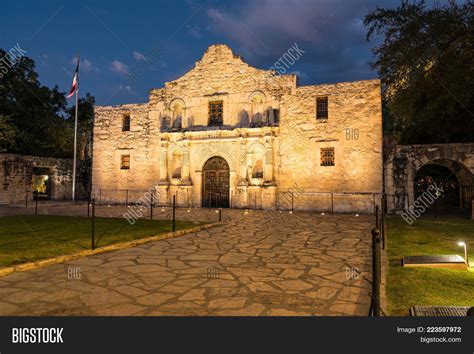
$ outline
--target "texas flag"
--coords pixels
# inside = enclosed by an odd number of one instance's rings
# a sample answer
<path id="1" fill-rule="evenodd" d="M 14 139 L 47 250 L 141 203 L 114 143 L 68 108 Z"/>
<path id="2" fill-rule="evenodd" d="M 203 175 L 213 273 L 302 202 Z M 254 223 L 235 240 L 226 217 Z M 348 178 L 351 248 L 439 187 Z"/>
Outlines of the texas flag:
<path id="1" fill-rule="evenodd" d="M 73 79 L 72 86 L 69 93 L 66 98 L 68 99 L 72 97 L 78 90 L 79 86 L 78 79 L 79 63 L 80 61 L 78 55 L 77 62 L 77 66 L 74 75 Z"/>

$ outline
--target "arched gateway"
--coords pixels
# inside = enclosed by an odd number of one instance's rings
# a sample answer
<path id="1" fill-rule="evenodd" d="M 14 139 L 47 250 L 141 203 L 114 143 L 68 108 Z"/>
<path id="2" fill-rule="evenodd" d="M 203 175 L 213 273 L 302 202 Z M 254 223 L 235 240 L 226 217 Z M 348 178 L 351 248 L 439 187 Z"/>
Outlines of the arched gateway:
<path id="1" fill-rule="evenodd" d="M 225 208 L 229 207 L 229 188 L 230 170 L 226 160 L 219 156 L 215 156 L 207 160 L 203 167 L 202 200 L 202 207 L 221 207 Z"/>

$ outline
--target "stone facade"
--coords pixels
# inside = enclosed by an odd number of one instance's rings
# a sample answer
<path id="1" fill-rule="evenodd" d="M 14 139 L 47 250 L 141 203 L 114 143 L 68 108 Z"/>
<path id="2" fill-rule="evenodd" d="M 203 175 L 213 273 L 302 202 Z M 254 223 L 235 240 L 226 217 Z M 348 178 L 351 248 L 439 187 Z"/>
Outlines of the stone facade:
<path id="1" fill-rule="evenodd" d="M 372 207 L 372 193 L 382 193 L 382 129 L 380 84 L 378 80 L 362 81 L 313 86 L 298 86 L 296 75 L 275 75 L 271 72 L 251 67 L 224 45 L 212 45 L 188 73 L 177 80 L 165 83 L 164 88 L 151 90 L 148 103 L 96 107 L 95 112 L 93 164 L 93 195 L 104 200 L 124 201 L 124 190 L 128 190 L 126 198 L 133 199 L 129 194 L 155 188 L 159 202 L 168 205 L 176 194 L 178 205 L 201 206 L 214 182 L 213 172 L 206 173 L 204 166 L 209 159 L 217 156 L 223 158 L 228 166 L 228 172 L 221 175 L 217 172 L 216 182 L 228 187 L 228 206 L 239 208 L 284 208 L 283 195 L 290 190 L 294 192 L 294 208 L 299 209 L 322 209 L 327 207 L 328 197 L 317 195 L 322 192 L 371 193 L 370 197 L 358 194 L 339 199 L 339 211 L 370 211 Z M 321 148 L 333 148 L 334 166 L 321 166 Z M 327 119 L 316 119 L 317 97 L 327 99 Z M 222 110 L 222 122 L 216 126 L 211 126 L 213 109 Z M 120 168 L 124 156 L 129 159 L 129 169 Z M 124 129 L 124 119 L 130 119 L 130 130 Z"/>
<path id="2" fill-rule="evenodd" d="M 71 159 L 62 159 L 1 153 L 0 157 L 2 172 L 2 187 L 0 191 L 0 204 L 12 205 L 25 203 L 27 197 L 29 201 L 33 199 L 33 178 L 35 174 L 35 169 L 42 170 L 44 174 L 48 175 L 50 188 L 49 195 L 50 199 L 56 200 L 71 199 L 72 191 L 72 167 L 73 163 Z"/>
<path id="3" fill-rule="evenodd" d="M 451 170 L 458 180 L 460 187 L 460 207 L 468 209 L 472 207 L 472 200 L 474 200 L 474 176 L 474 143 L 455 144 L 434 144 L 412 145 L 395 145 L 388 153 L 385 162 L 385 188 L 387 195 L 387 207 L 389 212 L 394 212 L 399 213 L 413 205 L 415 200 L 414 185 L 415 177 L 417 173 L 423 166 L 431 164 L 443 166 Z"/>

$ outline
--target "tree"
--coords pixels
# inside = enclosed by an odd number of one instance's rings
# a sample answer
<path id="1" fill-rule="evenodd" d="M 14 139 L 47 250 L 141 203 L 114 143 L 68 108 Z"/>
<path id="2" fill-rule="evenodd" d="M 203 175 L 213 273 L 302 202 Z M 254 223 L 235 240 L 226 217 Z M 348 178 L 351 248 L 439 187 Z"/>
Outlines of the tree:
<path id="1" fill-rule="evenodd" d="M 0 79 L 0 151 L 6 151 L 14 153 L 54 157 L 72 158 L 73 154 L 74 107 L 68 110 L 64 92 L 60 92 L 57 86 L 50 88 L 40 84 L 33 59 L 26 57 L 21 57 Z M 80 116 L 87 123 L 81 123 L 81 135 L 90 136 L 92 131 L 93 108 L 95 101 L 93 96 L 86 94 L 85 98 L 80 100 Z M 0 59 L 7 54 L 4 50 L 0 49 Z M 84 141 L 80 136 L 80 141 Z"/>
<path id="2" fill-rule="evenodd" d="M 365 16 L 364 23 L 368 29 L 367 41 L 379 35 L 383 37 L 383 42 L 374 48 L 376 60 L 372 65 L 378 72 L 382 82 L 385 108 L 384 123 L 385 133 L 395 135 L 399 143 L 431 143 L 468 142 L 474 140 L 474 4 L 471 0 L 459 6 L 454 0 L 443 6 L 427 7 L 424 1 L 410 1 L 404 0 L 398 7 L 389 9 L 377 8 Z"/>
<path id="3" fill-rule="evenodd" d="M 18 133 L 16 127 L 11 123 L 10 118 L 11 117 L 0 114 L 0 152 L 8 151 L 10 150 L 14 150 Z"/>

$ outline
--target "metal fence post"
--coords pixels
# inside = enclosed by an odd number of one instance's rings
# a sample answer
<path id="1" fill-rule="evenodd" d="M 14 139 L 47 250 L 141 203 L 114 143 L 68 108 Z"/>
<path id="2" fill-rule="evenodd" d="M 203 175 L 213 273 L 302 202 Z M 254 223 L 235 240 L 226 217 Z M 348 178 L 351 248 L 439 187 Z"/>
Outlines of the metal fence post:
<path id="1" fill-rule="evenodd" d="M 375 193 L 373 193 L 373 205 L 374 213 L 376 213 L 376 200 Z"/>
<path id="2" fill-rule="evenodd" d="M 92 222 L 91 239 L 91 249 L 94 250 L 95 248 L 95 199 L 92 199 Z"/>
<path id="3" fill-rule="evenodd" d="M 90 198 L 91 197 L 87 198 L 87 217 L 90 217 Z"/>
<path id="4" fill-rule="evenodd" d="M 175 232 L 176 226 L 175 218 L 176 208 L 176 197 L 177 196 L 173 195 L 173 213 L 172 218 L 173 216 L 172 225 L 172 231 Z"/>
<path id="5" fill-rule="evenodd" d="M 373 316 L 380 316 L 381 311 L 380 306 L 380 294 L 381 272 L 380 238 L 380 231 L 375 228 L 372 231 L 372 292 L 371 307 L 370 314 Z"/>
<path id="6" fill-rule="evenodd" d="M 222 220 L 222 210 L 220 207 L 219 212 L 219 222 L 223 221 Z"/>
<path id="7" fill-rule="evenodd" d="M 382 244 L 382 248 L 384 251 L 386 246 L 385 235 L 385 227 L 386 199 L 386 195 L 384 194 L 382 194 L 382 198 L 381 205 L 382 203 L 381 216 L 380 226 L 381 232 Z"/>
<path id="8" fill-rule="evenodd" d="M 375 224 L 377 229 L 380 229 L 379 220 L 379 206 L 375 206 L 375 220 L 376 220 Z"/>
<path id="9" fill-rule="evenodd" d="M 152 190 L 151 195 L 150 212 L 150 219 L 153 220 L 153 215 L 154 199 L 154 190 Z"/>
<path id="10" fill-rule="evenodd" d="M 38 191 L 34 191 L 35 207 L 35 215 L 37 215 L 38 211 Z"/>
<path id="11" fill-rule="evenodd" d="M 334 214 L 334 194 L 335 193 L 331 192 L 331 213 Z"/>

